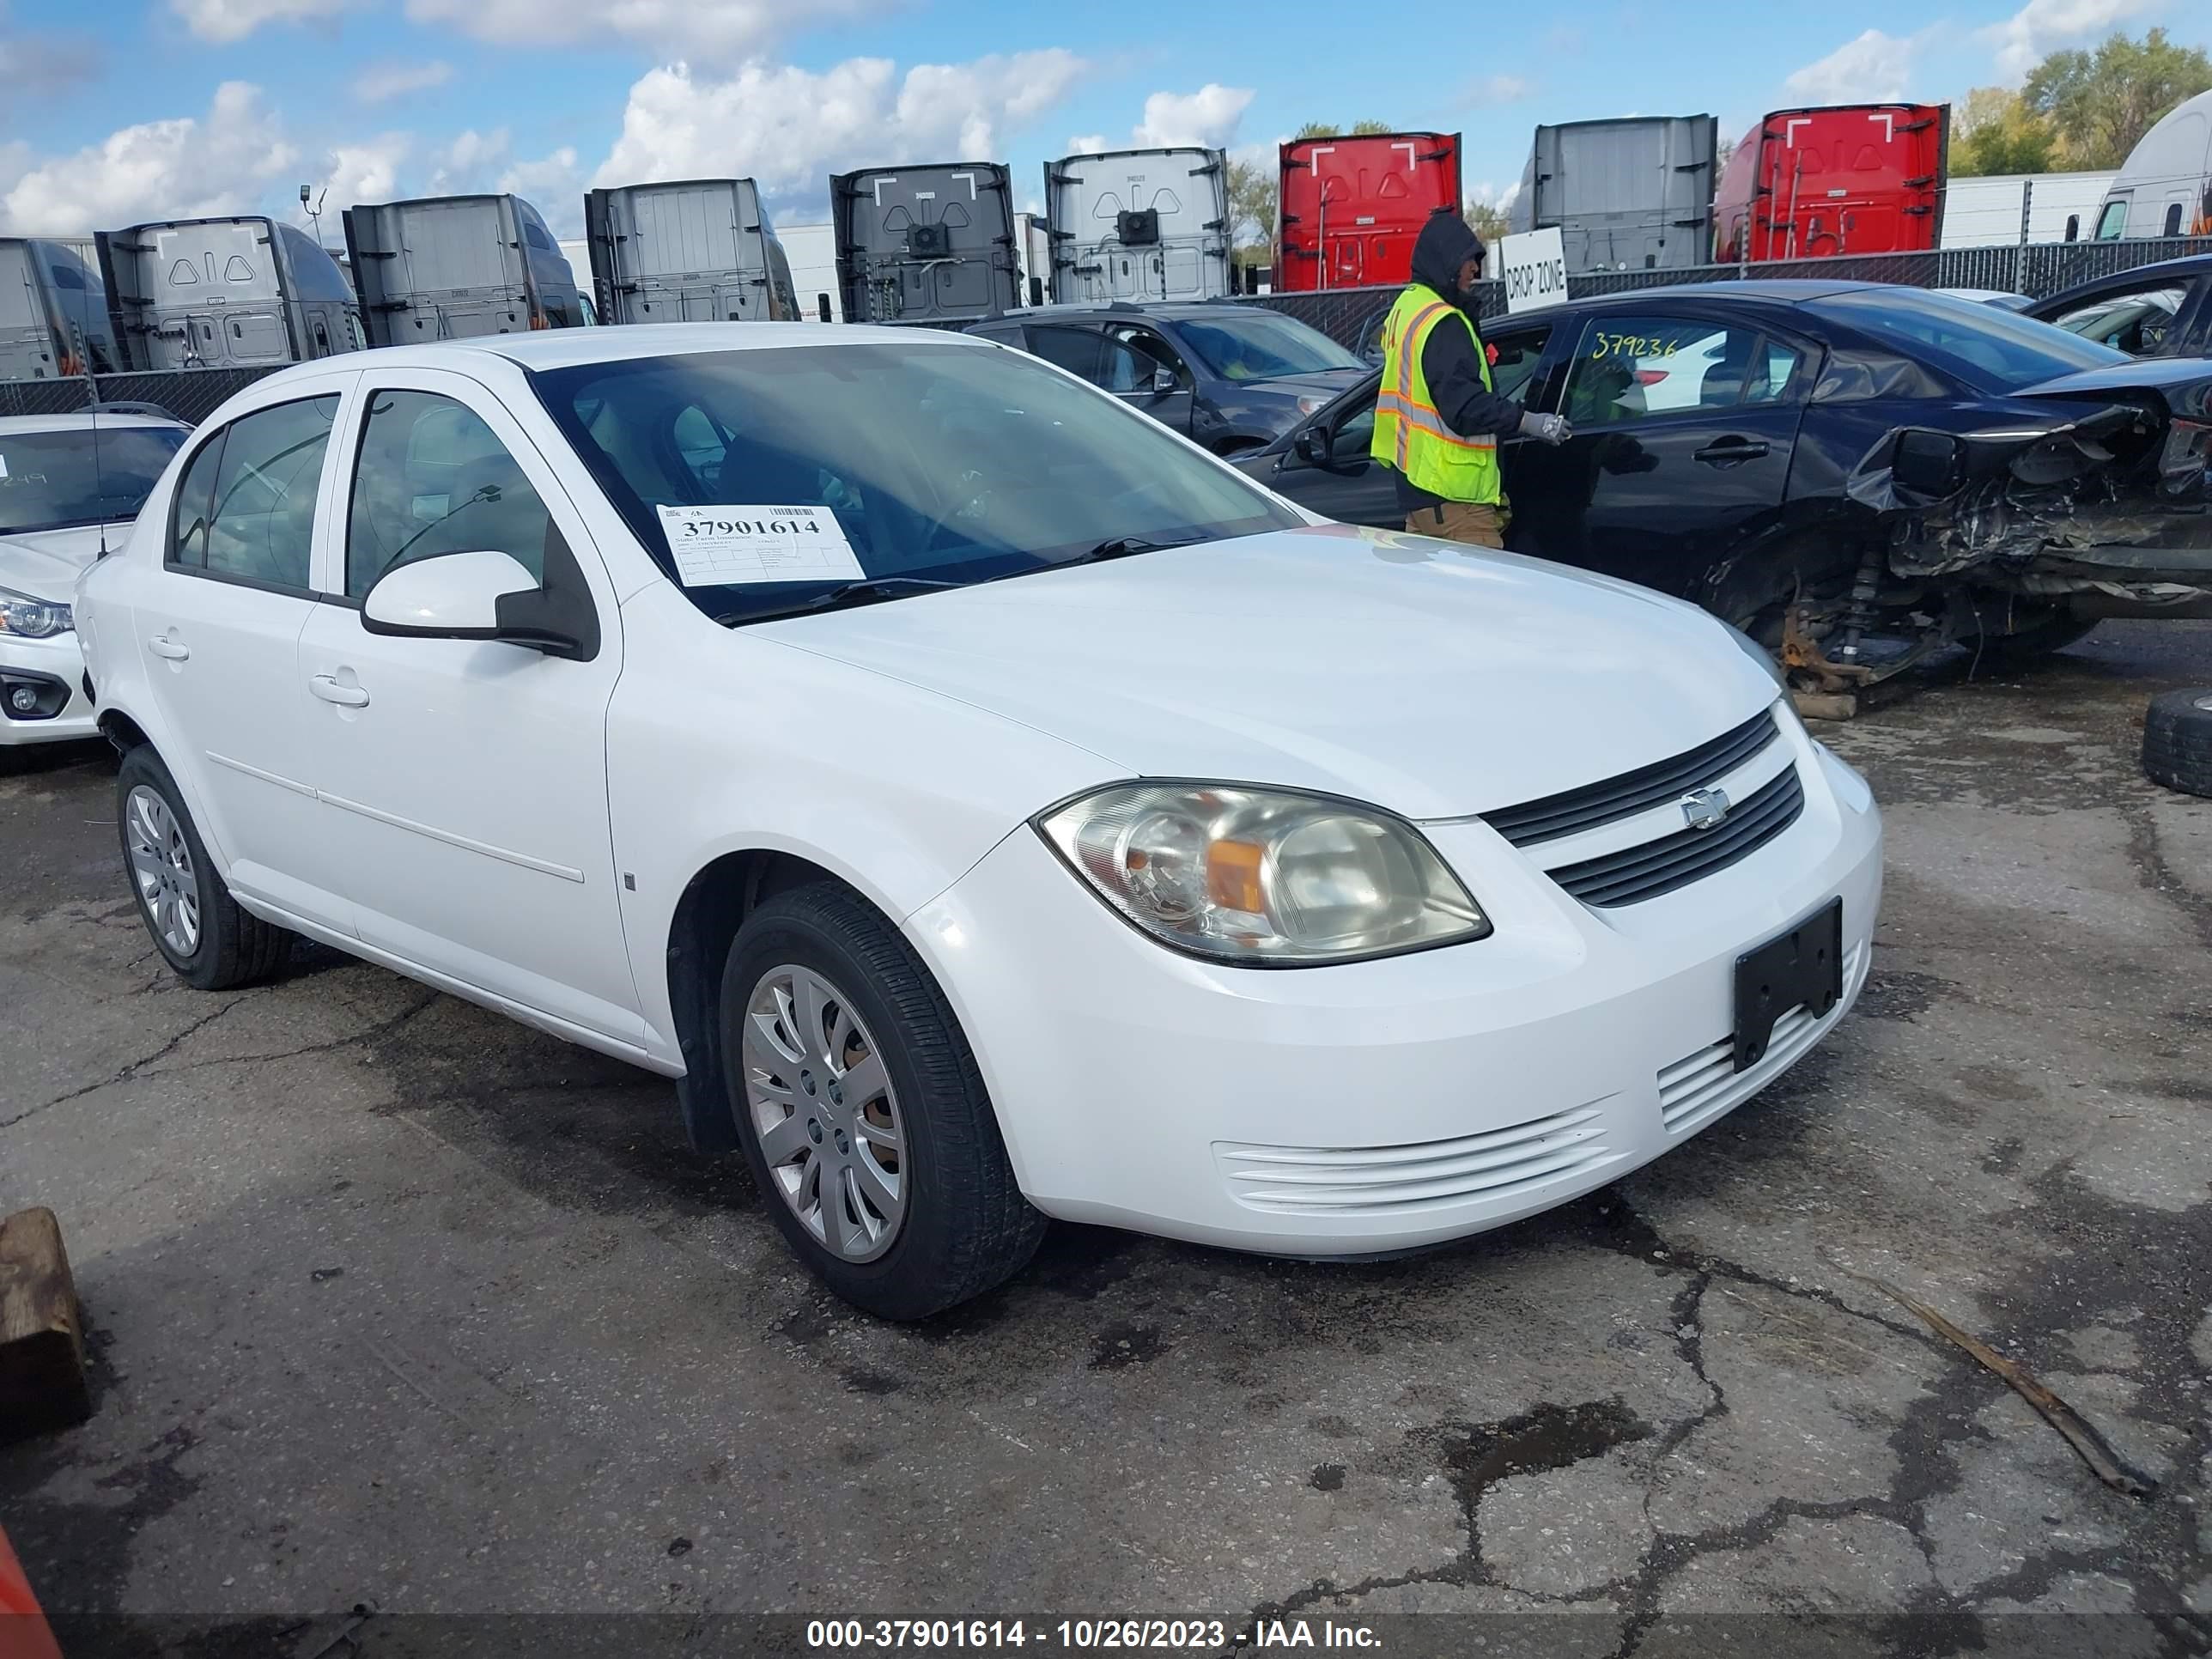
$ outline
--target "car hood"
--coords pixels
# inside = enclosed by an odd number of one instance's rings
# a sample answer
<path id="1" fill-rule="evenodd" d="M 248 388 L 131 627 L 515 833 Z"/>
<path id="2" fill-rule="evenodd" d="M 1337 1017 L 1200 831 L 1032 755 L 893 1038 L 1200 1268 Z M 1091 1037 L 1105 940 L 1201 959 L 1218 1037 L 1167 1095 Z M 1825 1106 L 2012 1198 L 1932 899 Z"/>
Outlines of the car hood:
<path id="1" fill-rule="evenodd" d="M 100 526 L 94 526 L 17 534 L 0 538 L 0 586 L 42 600 L 69 603 L 78 575 L 96 559 L 101 542 Z M 107 545 L 112 551 L 121 547 L 129 526 L 107 526 Z"/>
<path id="2" fill-rule="evenodd" d="M 1389 532 L 1330 525 L 1181 548 L 756 627 L 782 642 L 975 705 L 1098 754 L 1109 775 L 1201 778 L 1305 788 L 1367 800 L 1415 819 L 1468 815 L 1560 792 L 1681 752 L 1742 721 L 1776 696 L 1772 678 L 1699 611 L 1650 592 L 1536 561 Z"/>

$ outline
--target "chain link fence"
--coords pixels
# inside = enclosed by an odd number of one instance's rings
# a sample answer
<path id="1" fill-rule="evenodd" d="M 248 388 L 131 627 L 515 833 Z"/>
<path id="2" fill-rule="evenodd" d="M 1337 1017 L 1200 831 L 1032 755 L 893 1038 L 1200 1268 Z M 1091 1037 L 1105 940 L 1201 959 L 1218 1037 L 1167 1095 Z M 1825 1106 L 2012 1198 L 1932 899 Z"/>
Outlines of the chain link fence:
<path id="1" fill-rule="evenodd" d="M 186 423 L 197 425 L 230 396 L 286 365 L 252 366 L 102 374 L 97 377 L 100 404 L 140 403 L 155 404 Z M 38 416 L 78 412 L 91 406 L 90 389 L 82 376 L 0 382 L 0 416 Z"/>
<path id="2" fill-rule="evenodd" d="M 1575 273 L 1569 277 L 1571 295 L 1583 298 L 1693 283 L 1789 279 L 1880 282 L 1934 289 L 1976 289 L 2015 292 L 2039 299 L 2082 283 L 2148 264 L 2212 251 L 2212 237 L 1980 246 L 1875 255 L 1655 270 Z M 1264 306 L 1293 315 L 1352 349 L 1362 349 L 1399 290 L 1395 289 L 1358 289 L 1252 296 L 1242 302 Z M 1480 315 L 1490 317 L 1506 309 L 1502 283 L 1480 284 Z"/>

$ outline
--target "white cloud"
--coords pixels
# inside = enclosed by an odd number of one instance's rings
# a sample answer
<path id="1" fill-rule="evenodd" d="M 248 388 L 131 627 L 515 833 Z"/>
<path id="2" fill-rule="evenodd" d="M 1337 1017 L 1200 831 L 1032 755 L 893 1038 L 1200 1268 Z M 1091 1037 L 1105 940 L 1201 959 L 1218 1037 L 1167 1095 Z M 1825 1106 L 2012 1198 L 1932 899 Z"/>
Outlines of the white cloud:
<path id="1" fill-rule="evenodd" d="M 332 149 L 324 158 L 320 177 L 310 185 L 317 202 L 323 204 L 325 215 L 359 204 L 380 204 L 401 198 L 403 170 L 412 158 L 414 145 L 408 134 L 393 132 Z"/>
<path id="2" fill-rule="evenodd" d="M 1107 141 L 1103 134 L 1072 136 L 1066 143 L 1066 153 L 1070 155 L 1099 154 L 1107 149 Z"/>
<path id="3" fill-rule="evenodd" d="M 2055 49 L 2106 33 L 2117 24 L 2154 8 L 2157 0 L 2028 0 L 2011 18 L 1978 31 L 1981 37 L 1995 44 L 1997 70 L 2008 83 L 2022 81 L 2042 58 Z"/>
<path id="4" fill-rule="evenodd" d="M 365 66 L 352 82 L 353 95 L 361 102 L 374 105 L 442 86 L 453 80 L 453 66 L 445 60 L 414 61 L 388 60 Z"/>
<path id="5" fill-rule="evenodd" d="M 778 0 L 406 0 L 405 15 L 414 22 L 450 26 L 480 40 L 501 44 L 536 46 L 567 45 L 598 36 L 612 35 L 696 59 L 734 63 L 793 27 L 810 27 L 876 9 L 884 0 L 816 0 L 805 8 L 794 8 Z M 227 0 L 231 4 L 282 3 L 283 0 Z M 224 0 L 189 0 L 192 3 L 222 3 Z"/>
<path id="6" fill-rule="evenodd" d="M 1063 100 L 1085 66 L 1073 53 L 1055 48 L 979 58 L 969 64 L 914 66 L 902 76 L 890 59 L 854 58 L 820 72 L 752 60 L 724 79 L 696 76 L 683 63 L 647 72 L 631 87 L 620 136 L 592 181 L 600 185 L 733 174 L 753 176 L 769 195 L 818 197 L 831 172 L 923 160 L 988 159 L 1000 152 L 1001 134 L 1034 119 Z"/>
<path id="7" fill-rule="evenodd" d="M 11 100 L 52 96 L 91 77 L 99 65 L 96 55 L 88 42 L 73 36 L 35 32 L 0 35 L 0 97 Z M 0 0 L 0 23 L 5 23 L 5 0 Z"/>
<path id="8" fill-rule="evenodd" d="M 1478 107 L 1516 103 L 1529 99 L 1535 91 L 1534 83 L 1526 78 L 1501 72 L 1482 78 L 1468 89 L 1465 102 Z"/>
<path id="9" fill-rule="evenodd" d="M 1194 93 L 1155 92 L 1146 98 L 1142 119 L 1133 131 L 1133 143 L 1139 148 L 1187 146 L 1224 148 L 1234 139 L 1243 113 L 1255 95 L 1254 89 L 1224 87 L 1211 82 Z"/>
<path id="10" fill-rule="evenodd" d="M 171 9 L 182 19 L 191 33 L 202 40 L 226 44 L 246 38 L 264 25 L 274 22 L 297 22 L 334 16 L 351 3 L 351 0 L 170 0 Z"/>
<path id="11" fill-rule="evenodd" d="M 581 198 L 585 186 L 577 150 L 564 145 L 536 160 L 517 160 L 501 174 L 495 187 L 501 192 L 518 195 L 538 208 L 557 239 L 571 239 L 583 234 Z"/>
<path id="12" fill-rule="evenodd" d="M 1893 101 L 1903 97 L 1920 43 L 1918 37 L 1896 38 L 1876 29 L 1869 29 L 1826 57 L 1789 75 L 1784 84 L 1788 94 L 1808 106 L 1835 103 Z"/>
<path id="13" fill-rule="evenodd" d="M 1494 207 L 1502 212 L 1510 211 L 1521 190 L 1521 182 L 1516 179 L 1501 188 L 1492 181 L 1484 180 L 1468 186 L 1467 198 L 1468 205 L 1486 205 Z"/>
<path id="14" fill-rule="evenodd" d="M 0 225 L 21 233 L 80 234 L 146 221 L 250 211 L 272 183 L 293 173 L 300 156 L 277 118 L 263 106 L 258 88 L 234 81 L 217 87 L 206 117 L 160 120 L 126 127 L 73 155 L 31 161 L 0 198 Z"/>

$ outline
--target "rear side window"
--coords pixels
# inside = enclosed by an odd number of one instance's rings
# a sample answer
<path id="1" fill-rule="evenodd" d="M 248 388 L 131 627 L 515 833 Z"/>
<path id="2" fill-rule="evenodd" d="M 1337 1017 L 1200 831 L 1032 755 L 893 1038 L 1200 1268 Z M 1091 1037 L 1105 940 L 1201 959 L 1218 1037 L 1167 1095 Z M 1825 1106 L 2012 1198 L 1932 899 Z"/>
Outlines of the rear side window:
<path id="1" fill-rule="evenodd" d="M 1101 379 L 1100 364 L 1105 343 L 1103 335 L 1092 330 L 1052 326 L 1032 326 L 1028 330 L 1029 349 L 1033 355 L 1097 385 Z"/>
<path id="2" fill-rule="evenodd" d="M 302 590 L 308 588 L 313 527 L 323 464 L 340 398 L 331 394 L 260 410 L 232 422 L 194 456 L 179 486 L 170 562 L 265 586 Z"/>
<path id="3" fill-rule="evenodd" d="M 542 500 L 502 442 L 471 409 L 442 395 L 411 391 L 382 391 L 372 396 L 352 485 L 347 545 L 346 594 L 362 598 L 384 573 L 399 565 L 449 553 L 489 550 L 507 552 L 541 580 L 549 517 Z"/>

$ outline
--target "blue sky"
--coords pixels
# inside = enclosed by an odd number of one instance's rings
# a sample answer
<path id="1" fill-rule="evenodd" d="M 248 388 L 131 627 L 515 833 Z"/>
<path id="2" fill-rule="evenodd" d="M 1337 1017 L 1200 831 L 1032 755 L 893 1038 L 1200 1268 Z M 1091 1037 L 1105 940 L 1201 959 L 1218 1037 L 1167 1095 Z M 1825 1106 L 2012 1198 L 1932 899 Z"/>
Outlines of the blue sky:
<path id="1" fill-rule="evenodd" d="M 517 189 L 571 235 L 588 185 L 687 176 L 758 175 L 782 222 L 826 217 L 825 174 L 851 166 L 943 159 L 1005 159 L 1030 206 L 1044 159 L 1097 144 L 1208 142 L 1261 155 L 1304 120 L 1373 118 L 1464 133 L 1469 189 L 1495 197 L 1517 179 L 1534 124 L 1626 114 L 1714 112 L 1734 137 L 1771 106 L 1875 98 L 1958 99 L 1973 86 L 2017 81 L 2042 52 L 2160 23 L 2190 44 L 2212 45 L 2212 3 L 2191 0 L 1877 0 L 1850 9 L 1772 5 L 1691 9 L 1659 0 L 1512 7 L 1412 0 L 1372 9 L 1300 0 L 1217 9 L 1149 0 L 1068 8 L 975 0 L 0 0 L 0 230 L 74 235 L 149 217 L 256 209 L 297 213 L 300 183 L 328 189 L 325 230 L 336 240 L 335 210 L 353 202 L 449 190 Z"/>

